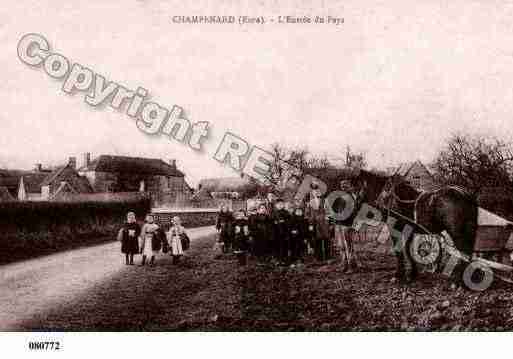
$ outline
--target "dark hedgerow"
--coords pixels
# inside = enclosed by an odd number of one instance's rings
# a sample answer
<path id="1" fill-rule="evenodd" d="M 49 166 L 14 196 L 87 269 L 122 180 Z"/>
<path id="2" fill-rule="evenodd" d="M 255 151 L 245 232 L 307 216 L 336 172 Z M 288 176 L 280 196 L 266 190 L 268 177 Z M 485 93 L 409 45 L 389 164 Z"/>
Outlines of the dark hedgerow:
<path id="1" fill-rule="evenodd" d="M 0 203 L 0 263 L 4 263 L 88 244 L 97 243 L 115 238 L 116 232 L 125 219 L 127 211 L 133 211 L 141 221 L 145 214 L 151 210 L 150 199 L 141 199 L 132 201 L 116 202 L 8 202 Z"/>

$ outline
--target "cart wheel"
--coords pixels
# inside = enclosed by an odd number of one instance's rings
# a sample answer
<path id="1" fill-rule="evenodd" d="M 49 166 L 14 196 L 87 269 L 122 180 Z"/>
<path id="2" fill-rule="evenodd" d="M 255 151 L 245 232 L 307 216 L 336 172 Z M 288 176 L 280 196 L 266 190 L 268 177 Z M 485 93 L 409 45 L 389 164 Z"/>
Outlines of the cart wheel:
<path id="1" fill-rule="evenodd" d="M 485 290 L 491 286 L 494 280 L 494 274 L 492 269 L 488 266 L 478 261 L 474 261 L 467 264 L 465 268 L 461 273 L 461 281 L 466 288 L 472 290 L 481 291 Z"/>

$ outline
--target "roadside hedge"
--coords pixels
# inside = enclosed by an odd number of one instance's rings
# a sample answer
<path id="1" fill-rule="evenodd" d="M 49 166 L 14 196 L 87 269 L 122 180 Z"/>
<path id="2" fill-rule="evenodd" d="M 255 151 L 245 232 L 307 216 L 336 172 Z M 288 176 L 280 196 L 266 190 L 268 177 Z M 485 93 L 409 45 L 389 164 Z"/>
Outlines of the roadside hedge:
<path id="1" fill-rule="evenodd" d="M 162 226 L 163 230 L 168 230 L 171 225 L 171 221 L 174 216 L 180 217 L 182 225 L 186 228 L 193 228 L 197 227 L 215 225 L 218 214 L 217 211 L 204 211 L 200 210 L 196 211 L 189 211 L 171 210 L 167 212 L 161 212 L 153 213 L 157 223 Z"/>
<path id="2" fill-rule="evenodd" d="M 114 239 L 117 231 L 125 219 L 128 211 L 136 212 L 138 219 L 142 220 L 145 214 L 150 212 L 151 204 L 149 198 L 131 201 L 115 202 L 6 202 L 0 203 L 0 263 L 4 263 L 50 253 L 57 251 L 101 242 Z"/>

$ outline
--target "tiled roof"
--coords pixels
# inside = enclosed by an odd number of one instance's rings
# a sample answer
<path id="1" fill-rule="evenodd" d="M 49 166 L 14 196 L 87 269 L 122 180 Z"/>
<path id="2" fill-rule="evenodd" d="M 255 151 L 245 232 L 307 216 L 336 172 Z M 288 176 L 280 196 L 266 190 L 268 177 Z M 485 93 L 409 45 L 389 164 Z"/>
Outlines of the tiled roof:
<path id="1" fill-rule="evenodd" d="M 403 177 L 406 177 L 413 167 L 417 165 L 424 168 L 427 172 L 428 174 L 432 175 L 431 172 L 428 167 L 423 164 L 420 160 L 416 160 L 418 161 L 403 163 L 396 167 L 392 169 L 391 173 L 389 174 L 394 175 L 399 175 Z"/>
<path id="2" fill-rule="evenodd" d="M 51 184 L 63 171 L 67 166 L 62 166 L 58 167 L 50 173 L 49 173 L 41 184 L 41 186 L 46 186 Z"/>
<path id="3" fill-rule="evenodd" d="M 77 192 L 69 183 L 65 182 L 63 183 L 61 183 L 58 188 L 52 196 L 52 199 L 57 199 L 61 197 L 62 196 L 66 196 L 66 194 L 77 194 Z"/>
<path id="4" fill-rule="evenodd" d="M 199 183 L 200 188 L 207 190 L 210 192 L 227 192 L 236 191 L 242 187 L 250 183 L 248 177 L 221 177 L 217 178 L 212 178 L 202 179 Z"/>
<path id="5" fill-rule="evenodd" d="M 6 187 L 11 194 L 16 194 L 21 177 L 23 177 L 26 190 L 30 193 L 39 193 L 41 190 L 41 184 L 47 176 L 49 174 L 46 172 L 37 172 L 18 170 L 0 170 L 0 186 Z"/>
<path id="6" fill-rule="evenodd" d="M 90 163 L 90 165 L 79 169 L 79 171 L 92 171 L 99 172 L 122 173 L 134 173 L 146 175 L 159 175 L 177 177 L 184 177 L 183 173 L 174 167 L 160 159 L 122 156 L 101 155 Z"/>
<path id="7" fill-rule="evenodd" d="M 74 187 L 73 189 L 79 193 L 89 193 L 94 192 L 89 182 L 86 177 L 80 176 L 78 172 L 73 168 L 73 172 L 76 177 L 76 181 L 72 184 L 70 182 L 70 186 Z M 41 184 L 41 186 L 47 186 L 51 184 L 56 180 L 59 179 L 59 183 L 62 180 L 66 181 L 66 178 L 60 180 L 59 177 L 66 169 L 71 169 L 70 165 L 66 165 L 55 168 L 51 173 L 50 172 Z"/>
<path id="8" fill-rule="evenodd" d="M 11 201 L 15 200 L 13 196 L 10 193 L 6 187 L 2 186 L 1 188 L 0 186 L 0 201 Z"/>

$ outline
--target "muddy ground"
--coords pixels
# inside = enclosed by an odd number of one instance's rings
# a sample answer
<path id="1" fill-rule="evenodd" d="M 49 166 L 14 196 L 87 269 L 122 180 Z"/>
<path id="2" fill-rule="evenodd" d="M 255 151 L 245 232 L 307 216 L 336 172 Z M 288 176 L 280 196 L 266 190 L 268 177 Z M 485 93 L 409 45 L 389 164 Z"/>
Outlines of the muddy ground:
<path id="1" fill-rule="evenodd" d="M 395 259 L 384 249 L 369 243 L 358 246 L 364 267 L 361 271 L 351 274 L 343 274 L 339 262 L 319 263 L 310 258 L 302 267 L 290 268 L 258 263 L 251 259 L 247 266 L 239 266 L 235 258 L 228 256 L 217 257 L 213 248 L 215 240 L 214 234 L 193 239 L 190 251 L 180 264 L 173 265 L 169 257 L 161 257 L 154 267 L 127 266 L 104 280 L 98 281 L 85 292 L 68 300 L 63 300 L 17 324 L 16 330 L 117 331 L 312 331 L 451 330 L 455 331 L 474 330 L 511 330 L 513 326 L 513 288 L 503 284 L 495 285 L 482 293 L 454 287 L 443 275 L 423 273 L 417 282 L 407 285 L 393 281 Z"/>

